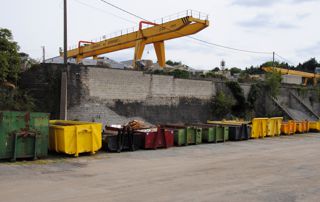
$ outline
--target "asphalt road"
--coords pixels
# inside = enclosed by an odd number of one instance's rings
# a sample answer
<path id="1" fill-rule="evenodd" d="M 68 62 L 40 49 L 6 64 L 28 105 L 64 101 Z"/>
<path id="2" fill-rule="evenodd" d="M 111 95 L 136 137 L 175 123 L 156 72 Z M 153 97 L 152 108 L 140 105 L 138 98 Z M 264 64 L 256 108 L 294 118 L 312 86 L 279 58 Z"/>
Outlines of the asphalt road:
<path id="1" fill-rule="evenodd" d="M 47 201 L 130 201 L 217 201 L 221 202 L 258 201 L 274 202 L 279 201 L 320 201 L 320 134 L 307 134 L 287 137 L 279 137 L 237 142 L 229 142 L 222 144 L 205 144 L 193 146 L 156 150 L 118 153 L 108 153 L 102 152 L 93 156 L 81 156 L 77 158 L 70 158 L 64 157 L 30 162 L 0 163 L 0 200 L 5 202 L 18 201 L 42 202 Z"/>

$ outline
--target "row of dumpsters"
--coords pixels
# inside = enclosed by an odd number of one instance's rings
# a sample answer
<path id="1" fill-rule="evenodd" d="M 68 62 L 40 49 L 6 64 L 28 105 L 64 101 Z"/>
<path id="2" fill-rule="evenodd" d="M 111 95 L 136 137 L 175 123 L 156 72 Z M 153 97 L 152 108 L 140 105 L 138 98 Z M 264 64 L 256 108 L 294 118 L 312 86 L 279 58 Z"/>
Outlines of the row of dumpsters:
<path id="1" fill-rule="evenodd" d="M 141 127 L 137 128 L 129 125 L 107 126 L 103 129 L 101 123 L 57 120 L 49 120 L 49 114 L 43 113 L 2 111 L 0 114 L 0 159 L 15 161 L 18 159 L 31 159 L 46 158 L 49 150 L 54 153 L 61 153 L 78 157 L 80 153 L 89 153 L 94 154 L 100 150 L 111 152 L 134 151 L 140 149 L 150 149 L 167 148 L 175 146 L 180 146 L 195 145 L 203 143 L 217 143 L 229 141 L 237 141 L 285 135 L 293 135 L 297 133 L 320 132 L 320 121 L 283 121 L 283 117 L 265 118 L 255 118 L 250 121 L 208 121 L 202 124 L 164 124 L 153 127 Z"/>

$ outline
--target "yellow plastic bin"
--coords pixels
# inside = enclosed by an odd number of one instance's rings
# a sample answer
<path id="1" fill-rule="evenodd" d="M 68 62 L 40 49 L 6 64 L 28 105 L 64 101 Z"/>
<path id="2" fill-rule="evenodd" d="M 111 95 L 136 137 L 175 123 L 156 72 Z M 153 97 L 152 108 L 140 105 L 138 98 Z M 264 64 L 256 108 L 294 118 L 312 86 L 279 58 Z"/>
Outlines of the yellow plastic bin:
<path id="1" fill-rule="evenodd" d="M 291 120 L 287 122 L 282 122 L 281 129 L 282 134 L 287 135 L 292 135 L 296 133 L 297 129 L 295 121 Z"/>
<path id="2" fill-rule="evenodd" d="M 283 119 L 283 117 L 272 117 L 274 118 L 269 118 L 267 124 L 268 131 L 267 136 L 271 137 L 276 136 L 280 136 L 281 134 L 281 126 Z"/>
<path id="3" fill-rule="evenodd" d="M 252 131 L 251 138 L 263 138 L 267 136 L 268 130 L 267 126 L 268 120 L 268 118 L 254 118 L 252 121 Z"/>
<path id="4" fill-rule="evenodd" d="M 96 123 L 73 121 L 55 120 L 51 120 L 49 128 L 49 150 L 68 154 L 77 156 L 81 153 L 89 152 L 93 154 L 101 148 L 102 144 L 102 134 L 101 136 L 102 128 L 102 123 Z"/>
<path id="5" fill-rule="evenodd" d="M 309 121 L 305 121 L 305 133 L 308 133 L 310 130 L 310 122 Z"/>
<path id="6" fill-rule="evenodd" d="M 310 125 L 308 121 L 298 121 L 300 122 L 296 122 L 296 132 L 299 133 L 305 133 L 309 132 Z"/>
<path id="7" fill-rule="evenodd" d="M 311 121 L 313 122 L 309 122 L 309 130 L 312 131 L 319 132 L 320 130 L 320 121 Z"/>

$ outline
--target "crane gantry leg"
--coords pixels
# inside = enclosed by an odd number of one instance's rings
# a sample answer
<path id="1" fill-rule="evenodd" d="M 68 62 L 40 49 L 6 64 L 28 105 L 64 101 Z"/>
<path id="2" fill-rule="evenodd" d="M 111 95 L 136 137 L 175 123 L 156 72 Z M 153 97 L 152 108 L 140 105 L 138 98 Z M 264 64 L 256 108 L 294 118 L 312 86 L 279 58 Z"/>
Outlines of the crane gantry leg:
<path id="1" fill-rule="evenodd" d="M 155 50 L 157 57 L 159 66 L 161 67 L 165 67 L 165 62 L 166 64 L 165 57 L 165 52 L 164 41 L 159 41 L 161 42 L 155 42 L 154 45 Z"/>
<path id="2" fill-rule="evenodd" d="M 146 45 L 143 40 L 138 40 L 140 41 L 137 41 L 135 48 L 134 59 L 133 64 L 134 62 L 133 66 L 136 67 L 136 66 L 135 62 L 139 60 L 141 60 L 145 46 Z"/>
<path id="3" fill-rule="evenodd" d="M 164 41 L 159 41 L 161 42 L 157 42 L 153 43 L 157 57 L 159 66 L 162 67 L 166 66 L 165 65 L 165 50 Z M 136 43 L 134 57 L 133 66 L 136 67 L 135 61 L 141 60 L 146 43 L 142 40 L 140 40 Z"/>

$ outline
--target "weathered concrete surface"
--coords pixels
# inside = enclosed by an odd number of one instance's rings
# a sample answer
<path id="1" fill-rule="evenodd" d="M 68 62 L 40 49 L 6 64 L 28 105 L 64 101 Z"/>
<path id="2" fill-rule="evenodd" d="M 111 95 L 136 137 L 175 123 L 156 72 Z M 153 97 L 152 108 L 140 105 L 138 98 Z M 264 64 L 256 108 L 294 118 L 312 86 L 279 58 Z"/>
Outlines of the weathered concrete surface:
<path id="1" fill-rule="evenodd" d="M 178 147 L 165 150 L 139 151 L 131 153 L 110 154 L 104 153 L 94 156 L 81 157 L 76 159 L 53 160 L 13 164 L 7 163 L 0 164 L 0 191 L 1 201 L 9 202 L 14 201 L 121 201 L 234 201 L 273 201 L 319 201 L 320 195 L 320 162 L 319 158 L 320 134 L 309 134 L 287 137 L 268 138 L 261 140 L 254 140 L 239 142 L 228 142 L 224 144 L 207 144 L 185 147 Z"/>
<path id="2" fill-rule="evenodd" d="M 222 82 L 194 79 L 180 79 L 170 76 L 146 74 L 140 71 L 122 70 L 97 67 L 92 67 L 77 65 L 71 65 L 68 69 L 68 119 L 76 120 L 89 121 L 95 120 L 103 123 L 118 124 L 122 124 L 133 117 L 138 117 L 153 124 L 191 122 L 205 122 L 210 119 L 216 119 L 213 114 L 212 101 L 218 91 L 222 91 L 226 94 L 232 96 L 230 89 Z M 24 73 L 22 77 L 21 86 L 29 90 L 31 94 L 36 98 L 36 103 L 39 111 L 50 112 L 54 120 L 59 117 L 60 80 L 61 72 L 65 70 L 63 66 L 54 64 L 43 64 Z M 305 89 L 298 87 L 285 85 L 281 88 L 278 100 L 283 107 L 278 107 L 264 91 L 255 104 L 254 115 L 259 117 L 272 116 L 285 116 L 283 108 L 290 108 L 298 110 L 297 117 L 293 117 L 298 120 L 306 119 L 313 120 L 305 106 L 307 106 L 318 115 L 320 112 L 320 106 L 319 97 L 317 91 L 310 89 Z M 240 84 L 243 90 L 245 97 L 247 97 L 251 89 L 251 84 Z M 290 92 L 296 93 L 299 99 L 294 98 Z"/>

